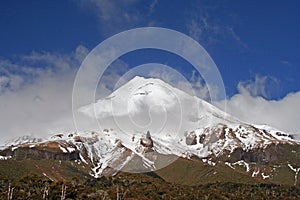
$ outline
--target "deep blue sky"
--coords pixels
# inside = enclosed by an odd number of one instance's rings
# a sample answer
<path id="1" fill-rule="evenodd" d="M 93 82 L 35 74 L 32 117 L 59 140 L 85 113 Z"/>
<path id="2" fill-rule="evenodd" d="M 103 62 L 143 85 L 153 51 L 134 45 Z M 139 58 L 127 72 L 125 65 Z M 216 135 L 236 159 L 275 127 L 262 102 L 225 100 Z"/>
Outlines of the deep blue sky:
<path id="1" fill-rule="evenodd" d="M 106 38 L 120 31 L 136 27 L 151 26 L 158 26 L 177 30 L 194 37 L 209 53 L 219 68 L 225 84 L 227 95 L 231 96 L 237 92 L 238 82 L 252 80 L 257 76 L 268 77 L 265 86 L 268 90 L 267 99 L 276 99 L 284 97 L 288 93 L 300 90 L 300 32 L 300 2 L 296 0 L 280 1 L 181 1 L 177 0 L 141 1 L 117 1 L 111 5 L 106 1 L 99 0 L 99 3 L 91 3 L 87 1 L 39 1 L 35 0 L 29 1 L 4 0 L 0 2 L 0 58 L 14 61 L 18 56 L 27 55 L 33 52 L 54 52 L 64 54 L 73 51 L 79 44 L 92 49 Z M 151 54 L 148 59 L 135 61 L 136 56 L 129 56 L 126 61 L 134 66 L 137 62 L 150 62 Z M 167 56 L 156 57 L 163 63 L 168 63 Z M 201 28 L 201 34 L 193 31 L 195 27 Z M 123 15 L 127 13 L 130 18 L 126 20 Z M 143 55 L 142 52 L 135 55 Z"/>

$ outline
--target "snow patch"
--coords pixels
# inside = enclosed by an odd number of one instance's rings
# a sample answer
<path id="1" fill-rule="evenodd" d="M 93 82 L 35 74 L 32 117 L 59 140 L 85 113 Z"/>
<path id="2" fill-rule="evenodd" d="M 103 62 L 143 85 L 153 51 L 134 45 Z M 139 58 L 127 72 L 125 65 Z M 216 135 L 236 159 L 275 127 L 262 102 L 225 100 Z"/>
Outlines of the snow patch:
<path id="1" fill-rule="evenodd" d="M 75 151 L 76 149 L 72 147 L 66 147 L 68 151 L 69 153 L 70 151 L 70 153 Z"/>
<path id="2" fill-rule="evenodd" d="M 12 150 L 13 151 L 19 148 L 20 147 L 16 146 L 11 148 Z"/>
<path id="3" fill-rule="evenodd" d="M 66 150 L 67 149 L 61 146 L 59 146 L 59 147 L 63 153 L 68 153 L 68 151 Z"/>
<path id="4" fill-rule="evenodd" d="M 288 164 L 289 168 L 293 171 L 295 172 L 295 176 L 294 179 L 295 177 L 294 184 L 296 187 L 298 174 L 300 170 L 300 168 L 293 167 L 291 164 Z"/>
<path id="5" fill-rule="evenodd" d="M 254 170 L 252 174 L 252 177 L 255 177 L 259 174 L 260 170 L 258 168 Z"/>
<path id="6" fill-rule="evenodd" d="M 227 162 L 225 162 L 225 166 L 226 165 L 235 170 L 235 166 L 234 168 L 231 163 Z"/>
<path id="7" fill-rule="evenodd" d="M 271 175 L 266 175 L 263 173 L 261 173 L 261 175 L 263 179 L 267 179 L 268 178 L 269 180 L 270 176 Z"/>
<path id="8" fill-rule="evenodd" d="M 49 179 L 54 182 L 54 180 L 45 173 L 42 174 Z"/>
<path id="9" fill-rule="evenodd" d="M 7 160 L 13 157 L 9 156 L 1 156 L 0 154 L 0 160 Z"/>
<path id="10" fill-rule="evenodd" d="M 241 161 L 238 161 L 234 163 L 227 163 L 227 165 L 232 167 L 236 165 L 243 166 L 246 168 L 246 172 L 249 172 L 250 170 L 250 165 L 246 162 L 243 160 L 239 160 Z M 235 169 L 234 167 L 233 169 Z"/>

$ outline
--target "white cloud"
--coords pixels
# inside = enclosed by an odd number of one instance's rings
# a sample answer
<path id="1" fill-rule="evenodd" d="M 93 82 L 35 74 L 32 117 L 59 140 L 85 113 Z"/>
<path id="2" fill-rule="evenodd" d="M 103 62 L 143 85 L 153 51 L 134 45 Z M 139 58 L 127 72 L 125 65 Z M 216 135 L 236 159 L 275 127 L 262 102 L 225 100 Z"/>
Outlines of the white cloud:
<path id="1" fill-rule="evenodd" d="M 80 64 L 84 54 L 88 50 L 82 46 L 78 46 L 76 50 L 69 54 L 61 55 L 56 53 L 42 52 L 34 52 L 29 55 L 21 56 L 14 62 L 7 60 L 0 60 L 0 114 L 0 127 L 1 141 L 14 137 L 29 134 L 41 137 L 59 131 L 73 131 L 74 129 L 72 118 L 71 101 L 73 83 L 77 68 Z"/>
<path id="2" fill-rule="evenodd" d="M 6 89 L 4 88 L 8 87 L 10 80 L 7 76 L 1 76 L 0 79 L 0 93 L 1 93 Z"/>
<path id="3" fill-rule="evenodd" d="M 295 135 L 296 139 L 300 139 L 300 126 L 299 122 L 300 116 L 300 91 L 294 93 L 290 93 L 283 98 L 278 100 L 269 100 L 265 98 L 269 96 L 267 88 L 268 80 L 277 80 L 273 78 L 256 76 L 255 80 L 251 82 L 251 81 L 242 82 L 238 85 L 239 89 L 239 94 L 234 95 L 226 101 L 227 105 L 227 112 L 232 115 L 245 122 L 256 124 L 265 124 L 279 129 Z M 220 107 L 221 106 L 220 102 L 215 104 Z"/>
<path id="4" fill-rule="evenodd" d="M 122 80 L 122 75 L 128 71 L 130 69 L 129 68 L 128 64 L 123 61 L 119 59 L 118 59 L 114 61 L 114 62 L 103 75 L 98 85 L 97 92 L 96 100 L 97 99 L 103 98 L 107 96 L 116 89 L 115 86 L 116 83 L 120 81 L 121 78 Z"/>
<path id="5" fill-rule="evenodd" d="M 72 95 L 73 85 L 77 71 L 82 61 L 89 51 L 83 46 L 78 46 L 72 53 L 64 54 L 45 52 L 33 52 L 28 55 L 18 57 L 14 62 L 9 60 L 0 60 L 0 132 L 1 136 L 0 143 L 11 138 L 29 134 L 39 137 L 47 137 L 58 132 L 74 132 L 76 129 L 73 122 L 72 105 Z M 126 73 L 127 64 L 118 59 L 104 74 L 98 87 L 97 93 L 98 97 L 102 97 L 111 93 L 114 87 L 113 83 L 118 81 L 122 73 Z"/>
<path id="6" fill-rule="evenodd" d="M 268 76 L 264 76 L 256 75 L 254 80 L 243 81 L 239 82 L 238 87 L 239 92 L 242 93 L 248 92 L 250 95 L 255 97 L 257 96 L 261 96 L 268 99 L 271 95 L 271 88 L 276 89 L 278 88 L 278 81 L 276 78 Z"/>

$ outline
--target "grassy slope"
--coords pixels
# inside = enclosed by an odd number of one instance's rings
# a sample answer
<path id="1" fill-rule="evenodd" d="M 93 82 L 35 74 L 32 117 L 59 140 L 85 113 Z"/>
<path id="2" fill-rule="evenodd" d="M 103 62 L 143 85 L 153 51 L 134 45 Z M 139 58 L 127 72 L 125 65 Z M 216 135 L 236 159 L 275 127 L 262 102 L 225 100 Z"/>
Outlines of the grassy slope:
<path id="1" fill-rule="evenodd" d="M 11 159 L 12 160 L 0 160 L 0 178 L 6 178 L 10 180 L 17 180 L 29 174 L 35 174 L 39 176 L 44 176 L 43 173 L 44 173 L 51 179 L 55 181 L 66 181 L 70 180 L 74 177 L 77 177 L 81 179 L 85 179 L 89 177 L 88 171 L 88 166 L 83 165 L 83 163 L 79 164 L 71 161 L 65 161 L 43 160 L 23 160 L 19 161 Z"/>
<path id="2" fill-rule="evenodd" d="M 241 166 L 236 166 L 236 171 L 224 164 L 220 163 L 214 167 L 200 161 L 182 159 L 180 158 L 168 166 L 155 172 L 159 176 L 165 180 L 169 182 L 190 185 L 197 185 L 201 184 L 230 182 L 237 183 L 245 183 L 249 184 L 260 183 L 270 183 L 290 185 L 294 185 L 295 179 L 295 173 L 285 164 L 278 166 L 270 179 L 264 179 L 260 176 L 256 177 L 252 177 L 252 173 L 256 165 L 251 165 L 250 172 L 246 172 L 245 168 Z M 298 176 L 297 186 L 300 186 L 300 179 Z"/>
<path id="3" fill-rule="evenodd" d="M 193 161 L 180 158 L 170 165 L 155 172 L 164 179 L 169 182 L 173 182 L 183 184 L 192 185 L 212 183 L 221 182 L 232 182 L 249 183 L 262 182 L 254 179 L 247 174 L 242 172 L 237 172 L 225 165 L 217 165 L 215 168 L 207 164 L 203 163 L 199 161 Z"/>

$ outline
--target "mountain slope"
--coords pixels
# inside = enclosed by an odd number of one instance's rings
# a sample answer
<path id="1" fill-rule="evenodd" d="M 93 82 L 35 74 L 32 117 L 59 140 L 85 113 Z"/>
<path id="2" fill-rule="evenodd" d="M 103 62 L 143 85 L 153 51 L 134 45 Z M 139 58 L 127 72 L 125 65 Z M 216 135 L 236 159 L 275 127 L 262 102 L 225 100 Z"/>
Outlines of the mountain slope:
<path id="1" fill-rule="evenodd" d="M 80 161 L 92 176 L 97 177 L 114 175 L 120 171 L 133 172 L 145 172 L 154 171 L 165 180 L 187 184 L 211 183 L 211 182 L 231 180 L 235 182 L 269 182 L 299 185 L 298 174 L 300 167 L 300 143 L 296 141 L 289 135 L 283 132 L 267 126 L 252 125 L 244 123 L 227 114 L 210 104 L 198 98 L 187 94 L 158 79 L 147 79 L 140 77 L 136 77 L 115 91 L 106 98 L 99 100 L 94 104 L 85 106 L 79 109 L 87 116 L 92 118 L 95 114 L 102 128 L 95 131 L 91 131 L 71 133 L 61 133 L 42 141 L 38 141 L 33 139 L 22 142 L 10 143 L 0 153 L 2 159 L 22 160 L 31 159 L 64 160 L 74 162 Z"/>

